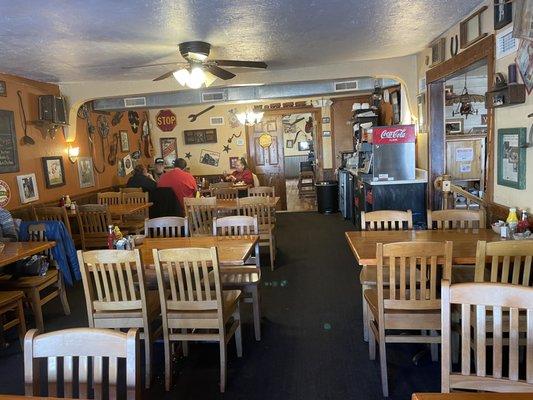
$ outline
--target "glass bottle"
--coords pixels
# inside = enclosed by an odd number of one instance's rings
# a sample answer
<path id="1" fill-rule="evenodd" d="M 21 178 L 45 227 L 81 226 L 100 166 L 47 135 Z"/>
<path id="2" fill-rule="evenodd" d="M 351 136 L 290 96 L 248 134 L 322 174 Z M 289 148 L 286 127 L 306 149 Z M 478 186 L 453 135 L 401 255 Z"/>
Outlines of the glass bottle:
<path id="1" fill-rule="evenodd" d="M 115 238 L 114 229 L 113 225 L 108 225 L 108 234 L 107 241 L 108 249 L 114 249 L 114 240 Z"/>
<path id="2" fill-rule="evenodd" d="M 67 208 L 68 209 L 70 208 L 72 203 L 69 195 L 66 195 L 65 200 L 65 205 Z"/>
<path id="3" fill-rule="evenodd" d="M 522 233 L 526 232 L 529 228 L 529 225 L 528 214 L 526 210 L 522 210 L 521 215 L 520 221 L 518 222 L 517 229 L 518 232 Z"/>
<path id="4" fill-rule="evenodd" d="M 516 208 L 510 208 L 509 211 L 508 218 L 507 216 L 506 222 L 509 228 L 509 235 L 512 239 L 514 233 L 515 233 L 517 228 L 518 222 L 518 218 L 516 212 Z"/>

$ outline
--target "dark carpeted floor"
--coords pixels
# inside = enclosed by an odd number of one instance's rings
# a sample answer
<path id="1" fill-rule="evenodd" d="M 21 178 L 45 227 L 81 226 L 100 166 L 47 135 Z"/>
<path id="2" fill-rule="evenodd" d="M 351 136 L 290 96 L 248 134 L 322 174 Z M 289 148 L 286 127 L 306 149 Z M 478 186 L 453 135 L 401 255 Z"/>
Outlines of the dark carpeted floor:
<path id="1" fill-rule="evenodd" d="M 326 216 L 315 213 L 283 213 L 278 216 L 277 235 L 278 252 L 275 272 L 263 267 L 262 306 L 262 341 L 258 342 L 254 340 L 250 306 L 242 305 L 244 358 L 236 358 L 233 340 L 229 347 L 228 379 L 226 393 L 222 396 L 218 391 L 219 363 L 217 344 L 192 344 L 188 358 L 178 360 L 172 391 L 165 394 L 162 383 L 162 344 L 156 344 L 155 367 L 158 374 L 151 390 L 145 393 L 144 398 L 193 399 L 320 399 L 382 399 L 378 361 L 368 361 L 368 345 L 362 340 L 361 295 L 358 280 L 358 269 L 344 237 L 344 231 L 353 229 L 353 225 L 342 220 L 338 214 Z M 422 348 L 415 345 L 388 345 L 388 362 L 390 393 L 390 399 L 409 399 L 413 392 L 440 391 L 440 365 L 425 358 L 415 367 L 410 358 Z M 86 313 L 81 284 L 68 291 L 72 314 L 67 317 L 61 314 L 60 301 L 55 301 L 44 309 L 47 330 L 86 325 Z M 8 349 L 0 351 L 0 394 L 23 394 L 23 360 L 20 348 L 15 340 Z"/>

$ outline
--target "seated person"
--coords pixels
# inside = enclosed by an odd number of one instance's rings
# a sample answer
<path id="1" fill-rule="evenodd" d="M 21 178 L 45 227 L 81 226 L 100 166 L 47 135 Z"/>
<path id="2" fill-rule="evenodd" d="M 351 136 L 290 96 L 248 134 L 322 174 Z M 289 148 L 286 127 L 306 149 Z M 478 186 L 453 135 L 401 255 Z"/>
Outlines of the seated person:
<path id="1" fill-rule="evenodd" d="M 133 175 L 128 180 L 126 186 L 130 188 L 141 188 L 144 192 L 148 192 L 150 193 L 157 188 L 157 184 L 148 172 L 146 166 L 139 164 L 135 167 Z"/>
<path id="2" fill-rule="evenodd" d="M 8 242 L 17 241 L 18 239 L 13 218 L 9 211 L 1 207 L 0 208 L 0 242 Z"/>
<path id="3" fill-rule="evenodd" d="M 155 181 L 158 182 L 161 176 L 165 173 L 164 164 L 164 159 L 162 158 L 156 158 L 154 162 L 154 167 L 152 171 L 152 175 Z"/>
<path id="4" fill-rule="evenodd" d="M 236 169 L 232 174 L 225 176 L 225 181 L 230 181 L 234 183 L 244 182 L 244 183 L 253 187 L 254 185 L 254 181 L 252 172 L 248 168 L 246 160 L 244 158 L 240 158 L 237 162 Z"/>
<path id="5" fill-rule="evenodd" d="M 177 158 L 174 162 L 174 169 L 168 171 L 161 176 L 157 184 L 158 187 L 168 187 L 172 189 L 183 210 L 184 208 L 184 203 L 183 199 L 186 197 L 195 197 L 197 188 L 197 184 L 195 178 L 190 173 L 185 171 L 187 167 L 187 162 L 182 158 Z"/>

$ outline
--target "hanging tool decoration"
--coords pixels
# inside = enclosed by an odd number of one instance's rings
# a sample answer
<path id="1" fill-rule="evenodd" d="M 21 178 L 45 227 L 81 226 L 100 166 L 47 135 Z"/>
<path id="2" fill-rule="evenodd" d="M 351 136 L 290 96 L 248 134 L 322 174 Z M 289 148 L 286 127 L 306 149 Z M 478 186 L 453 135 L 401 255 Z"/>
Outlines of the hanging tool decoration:
<path id="1" fill-rule="evenodd" d="M 310 116 L 306 122 L 305 127 L 305 129 L 304 127 L 306 133 L 311 133 L 313 129 L 313 118 Z"/>
<path id="2" fill-rule="evenodd" d="M 142 153 L 142 141 L 140 140 L 138 140 L 138 150 L 137 150 L 132 153 L 131 152 L 131 156 L 134 160 L 138 160 L 141 157 Z"/>
<path id="3" fill-rule="evenodd" d="M 533 122 L 530 128 L 528 139 L 526 143 L 522 146 L 520 146 L 525 148 L 532 147 L 533 147 Z M 532 113 L 528 115 L 528 118 L 533 118 L 533 113 Z"/>
<path id="4" fill-rule="evenodd" d="M 113 117 L 111 122 L 112 126 L 116 126 L 121 122 L 124 112 L 120 111 L 118 112 L 116 112 Z"/>
<path id="5" fill-rule="evenodd" d="M 116 133 L 113 136 L 113 140 L 109 148 L 109 150 L 108 161 L 109 165 L 115 165 L 117 158 L 118 147 L 119 139 L 119 135 L 120 134 Z"/>
<path id="6" fill-rule="evenodd" d="M 234 134 L 232 134 L 232 136 L 226 141 L 230 144 L 231 144 L 234 138 L 240 138 L 242 135 L 242 130 L 238 135 Z"/>
<path id="7" fill-rule="evenodd" d="M 142 126 L 142 138 L 144 146 L 144 153 L 145 157 L 150 158 L 154 157 L 153 156 L 153 145 L 151 137 L 151 130 L 149 118 L 147 111 L 143 113 L 144 120 Z"/>
<path id="8" fill-rule="evenodd" d="M 105 156 L 104 156 L 102 169 L 99 169 L 96 165 L 96 159 L 94 139 L 94 134 L 96 133 L 96 129 L 92 123 L 90 117 L 89 109 L 87 104 L 83 104 L 78 110 L 77 116 L 85 120 L 87 124 L 87 129 L 89 145 L 89 151 L 91 156 L 93 160 L 93 170 L 100 174 L 105 171 Z M 102 147 L 103 145 L 103 139 L 102 141 Z"/>
<path id="9" fill-rule="evenodd" d="M 35 143 L 34 139 L 27 134 L 27 120 L 22 97 L 22 93 L 20 90 L 16 92 L 18 97 L 21 113 L 21 121 L 23 128 L 24 132 L 24 136 L 22 138 L 22 144 L 32 145 L 36 144 Z"/>
<path id="10" fill-rule="evenodd" d="M 192 114 L 188 115 L 189 121 L 191 122 L 195 122 L 199 116 L 200 116 L 215 108 L 215 107 L 216 106 L 212 105 L 195 114 Z"/>
<path id="11" fill-rule="evenodd" d="M 231 148 L 229 145 L 223 145 L 223 151 L 227 153 L 230 153 L 228 152 L 232 149 Z"/>
<path id="12" fill-rule="evenodd" d="M 137 112 L 132 110 L 128 111 L 128 119 L 133 133 L 135 134 L 138 132 L 139 124 L 139 116 Z"/>
<path id="13" fill-rule="evenodd" d="M 188 152 L 185 154 L 185 158 L 190 159 L 192 156 L 190 152 Z"/>
<path id="14" fill-rule="evenodd" d="M 451 96 L 446 99 L 446 105 L 448 106 L 458 104 L 457 108 L 452 111 L 452 116 L 458 115 L 465 116 L 466 119 L 470 115 L 478 114 L 478 110 L 473 107 L 472 103 L 483 102 L 485 101 L 485 95 L 471 94 L 469 93 L 467 87 L 467 76 L 465 73 L 465 80 L 464 87 L 461 93 L 457 95 L 455 94 Z"/>
<path id="15" fill-rule="evenodd" d="M 107 119 L 104 115 L 99 115 L 97 119 L 97 124 L 99 133 L 102 138 L 107 138 L 109 134 L 110 129 L 108 120 Z"/>

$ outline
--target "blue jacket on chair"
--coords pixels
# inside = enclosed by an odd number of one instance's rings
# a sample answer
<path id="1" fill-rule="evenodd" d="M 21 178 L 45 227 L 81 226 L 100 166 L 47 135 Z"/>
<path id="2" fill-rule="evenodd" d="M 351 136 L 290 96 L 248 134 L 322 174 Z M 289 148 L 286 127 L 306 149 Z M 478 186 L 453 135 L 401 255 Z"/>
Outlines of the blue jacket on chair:
<path id="1" fill-rule="evenodd" d="M 46 230 L 45 233 L 47 240 L 56 242 L 56 246 L 51 249 L 52 254 L 57 263 L 66 283 L 72 286 L 73 282 L 73 276 L 77 281 L 81 280 L 81 275 L 75 247 L 72 238 L 68 233 L 64 224 L 60 221 L 22 221 L 20 226 L 19 241 L 28 241 L 29 237 L 28 228 L 30 225 L 41 224 L 45 225 Z"/>

